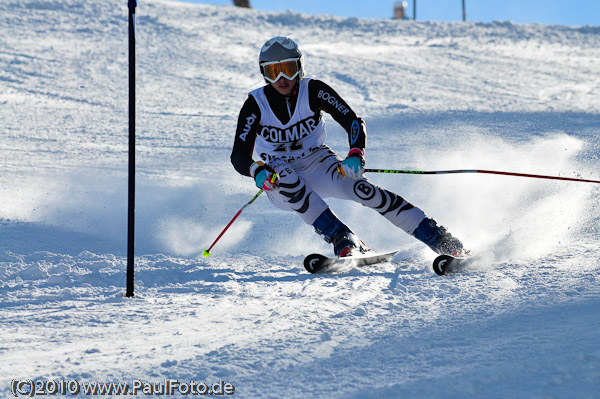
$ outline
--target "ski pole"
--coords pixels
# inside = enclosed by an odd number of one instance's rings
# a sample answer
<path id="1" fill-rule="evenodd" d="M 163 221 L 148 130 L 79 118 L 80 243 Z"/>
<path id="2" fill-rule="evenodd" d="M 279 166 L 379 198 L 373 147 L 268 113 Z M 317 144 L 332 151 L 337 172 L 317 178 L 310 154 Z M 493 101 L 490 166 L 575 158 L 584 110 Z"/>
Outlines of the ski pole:
<path id="1" fill-rule="evenodd" d="M 581 179 L 575 178 L 552 176 L 530 174 L 487 170 L 452 170 L 430 171 L 404 170 L 376 169 L 365 169 L 365 172 L 374 173 L 406 174 L 422 174 L 424 175 L 441 174 L 476 173 L 502 175 L 523 177 L 569 181 L 595 183 L 600 183 L 600 180 Z"/>
<path id="2" fill-rule="evenodd" d="M 219 240 L 233 223 L 244 210 L 247 207 L 251 204 L 262 194 L 264 190 L 260 189 L 235 215 L 227 225 L 221 232 L 219 235 L 208 249 L 203 250 L 203 255 L 206 257 L 210 256 L 210 251 Z M 278 177 L 274 172 L 271 178 L 271 183 L 275 183 Z"/>
<path id="3" fill-rule="evenodd" d="M 208 249 L 203 250 L 203 255 L 206 257 L 210 256 L 210 251 L 219 240 L 233 223 L 237 218 L 243 211 L 243 210 L 251 204 L 264 192 L 261 188 L 243 207 L 239 210 L 227 225 L 221 232 L 219 235 Z"/>

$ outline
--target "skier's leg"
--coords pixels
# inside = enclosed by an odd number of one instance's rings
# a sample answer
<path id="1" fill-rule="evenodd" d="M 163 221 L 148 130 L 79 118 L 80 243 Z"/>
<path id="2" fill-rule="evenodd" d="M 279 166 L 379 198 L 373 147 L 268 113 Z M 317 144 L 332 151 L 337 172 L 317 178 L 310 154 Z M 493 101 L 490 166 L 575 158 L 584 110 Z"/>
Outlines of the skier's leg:
<path id="1" fill-rule="evenodd" d="M 345 178 L 337 172 L 337 167 L 341 159 L 328 147 L 310 156 L 314 160 L 303 173 L 315 177 L 311 179 L 311 187 L 323 198 L 329 197 L 352 200 L 377 211 L 395 225 L 411 235 L 425 217 L 424 212 L 411 204 L 398 195 L 375 185 L 365 178 L 357 179 Z"/>
<path id="2" fill-rule="evenodd" d="M 373 184 L 366 179 L 359 179 L 346 184 L 346 193 L 355 201 L 374 209 L 395 225 L 429 246 L 433 251 L 439 254 L 449 254 L 455 256 L 461 256 L 464 250 L 461 242 L 450 234 L 445 227 L 437 225 L 436 221 L 425 216 L 424 212 L 393 192 L 379 187 Z"/>
<path id="3" fill-rule="evenodd" d="M 425 217 L 424 212 L 419 208 L 413 205 L 400 196 L 388 190 L 382 188 L 372 183 L 365 178 L 355 180 L 346 178 L 339 181 L 338 185 L 342 188 L 343 198 L 350 199 L 363 205 L 375 210 L 396 226 L 408 233 L 412 234 Z"/>
<path id="4" fill-rule="evenodd" d="M 435 252 L 439 254 L 449 254 L 455 256 L 461 256 L 464 250 L 461 242 L 450 234 L 445 227 L 437 225 L 436 221 L 425 216 L 424 212 L 393 192 L 381 188 L 365 179 L 360 179 L 351 182 L 352 189 L 350 195 L 353 200 L 376 210 L 391 222 L 427 245 Z M 348 193 L 350 184 L 347 184 L 346 192 Z"/>
<path id="5" fill-rule="evenodd" d="M 310 181 L 311 177 L 302 173 L 297 173 L 292 165 L 285 161 L 277 159 L 271 162 L 269 166 L 274 169 L 279 177 L 278 186 L 276 190 L 267 191 L 267 195 L 273 204 L 281 209 L 297 213 L 305 223 L 313 226 L 318 234 L 322 235 L 326 242 L 331 243 L 334 247 L 334 254 L 342 256 L 349 256 L 354 248 L 366 252 L 366 247 L 354 234 L 329 208 L 320 195 L 314 191 L 301 175 L 305 176 Z M 295 162 L 293 166 L 302 168 L 303 163 Z"/>
<path id="6" fill-rule="evenodd" d="M 329 208 L 322 198 L 316 193 L 312 189 L 296 172 L 288 162 L 280 159 L 276 159 L 269 163 L 270 167 L 275 170 L 279 178 L 277 185 L 277 189 L 266 192 L 269 199 L 275 206 L 283 210 L 289 211 L 293 211 L 301 217 L 305 223 L 312 225 L 319 215 Z"/>
<path id="7" fill-rule="evenodd" d="M 425 213 L 419 208 L 410 203 L 397 194 L 373 184 L 367 178 L 355 179 L 343 178 L 335 169 L 340 159 L 331 150 L 329 154 L 322 156 L 318 167 L 328 172 L 320 175 L 325 177 L 313 183 L 313 189 L 324 197 L 332 197 L 352 200 L 377 211 L 395 225 L 424 243 L 437 253 L 444 254 L 460 255 L 463 251 L 463 245 L 458 239 L 454 237 L 442 226 L 438 226 L 435 220 L 426 217 Z"/>
<path id="8" fill-rule="evenodd" d="M 468 252 L 464 248 L 460 240 L 450 234 L 444 226 L 438 226 L 435 220 L 425 217 L 413 233 L 413 236 L 427 245 L 435 252 L 438 254 L 446 254 L 454 256 L 461 256 Z"/>
<path id="9" fill-rule="evenodd" d="M 369 250 L 363 242 L 359 240 L 352 230 L 347 226 L 328 208 L 317 218 L 313 224 L 315 231 L 323 237 L 325 241 L 333 245 L 335 255 L 340 257 L 351 256 L 357 251 L 361 252 L 365 252 Z"/>

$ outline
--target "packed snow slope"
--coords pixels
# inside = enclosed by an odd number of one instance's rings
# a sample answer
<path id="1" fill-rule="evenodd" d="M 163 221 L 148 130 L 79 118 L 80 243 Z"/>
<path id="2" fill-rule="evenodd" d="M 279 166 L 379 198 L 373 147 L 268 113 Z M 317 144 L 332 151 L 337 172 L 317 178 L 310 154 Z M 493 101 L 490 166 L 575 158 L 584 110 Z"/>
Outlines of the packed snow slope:
<path id="1" fill-rule="evenodd" d="M 444 23 L 366 19 L 248 10 L 153 0 L 139 1 L 136 15 L 137 92 L 136 297 L 125 299 L 128 118 L 127 3 L 104 0 L 2 0 L 0 12 L 0 397 L 10 397 L 13 379 L 158 383 L 167 379 L 212 384 L 222 380 L 235 386 L 235 398 L 597 397 L 600 387 L 600 311 L 599 185 L 490 175 L 370 175 L 371 179 L 421 207 L 483 258 L 464 273 L 438 278 L 429 267 L 434 254 L 368 208 L 332 200 L 331 208 L 374 250 L 402 249 L 393 262 L 338 275 L 310 276 L 302 267 L 303 256 L 312 252 L 331 254 L 331 248 L 296 216 L 274 209 L 263 195 L 247 209 L 205 259 L 202 254 L 229 220 L 257 191 L 251 179 L 239 176 L 228 162 L 238 111 L 250 90 L 263 84 L 257 65 L 259 47 L 269 37 L 288 34 L 302 46 L 308 76 L 322 79 L 335 88 L 368 123 L 367 167 L 401 169 L 486 169 L 600 180 L 600 26 L 575 27 L 504 23 Z M 342 155 L 347 151 L 346 134 L 327 116 L 328 143 Z"/>

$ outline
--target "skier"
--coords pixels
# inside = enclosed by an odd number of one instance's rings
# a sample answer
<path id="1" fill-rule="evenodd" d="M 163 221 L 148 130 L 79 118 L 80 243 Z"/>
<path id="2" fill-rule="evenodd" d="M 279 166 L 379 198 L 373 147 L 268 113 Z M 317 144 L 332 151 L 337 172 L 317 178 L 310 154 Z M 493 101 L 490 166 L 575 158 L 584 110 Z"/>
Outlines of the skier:
<path id="1" fill-rule="evenodd" d="M 332 246 L 337 257 L 345 257 L 369 251 L 368 247 L 329 208 L 323 198 L 331 197 L 352 200 L 377 211 L 392 223 L 424 243 L 437 253 L 458 256 L 463 252 L 463 244 L 432 219 L 426 217 L 423 211 L 396 194 L 375 185 L 363 176 L 365 162 L 366 124 L 331 87 L 319 80 L 305 78 L 302 52 L 294 41 L 286 37 L 276 37 L 267 41 L 260 50 L 259 61 L 260 71 L 267 84 L 250 92 L 239 114 L 231 161 L 234 167 L 240 174 L 254 178 L 256 186 L 264 190 L 272 203 L 278 208 L 296 213 Z M 343 160 L 325 144 L 326 134 L 321 111 L 329 113 L 347 132 L 350 150 Z M 253 155 L 261 159 L 255 161 Z"/>

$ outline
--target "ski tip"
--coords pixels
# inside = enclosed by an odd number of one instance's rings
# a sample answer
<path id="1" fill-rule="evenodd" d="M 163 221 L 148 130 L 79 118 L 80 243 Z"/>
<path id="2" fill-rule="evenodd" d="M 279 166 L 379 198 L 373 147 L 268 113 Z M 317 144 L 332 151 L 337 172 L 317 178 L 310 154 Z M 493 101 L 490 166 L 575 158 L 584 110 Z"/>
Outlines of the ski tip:
<path id="1" fill-rule="evenodd" d="M 435 273 L 441 276 L 446 275 L 447 270 L 450 263 L 455 260 L 455 258 L 449 255 L 441 255 L 437 257 L 436 258 L 433 263 L 433 269 Z"/>
<path id="2" fill-rule="evenodd" d="M 433 263 L 433 269 L 435 273 L 442 276 L 445 275 L 452 274 L 467 263 L 472 256 L 466 256 L 456 257 L 449 255 L 440 255 L 436 257 Z"/>
<path id="3" fill-rule="evenodd" d="M 209 251 L 205 249 L 204 251 L 203 249 L 203 255 L 204 257 L 208 257 L 210 256 L 210 252 Z"/>
<path id="4" fill-rule="evenodd" d="M 306 257 L 304 261 L 304 266 L 307 271 L 313 274 L 318 272 L 322 267 L 320 266 L 322 266 L 321 262 L 326 259 L 327 259 L 327 257 L 320 254 L 311 254 Z"/>

